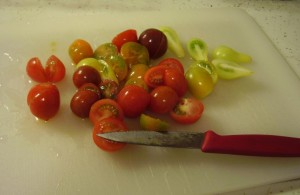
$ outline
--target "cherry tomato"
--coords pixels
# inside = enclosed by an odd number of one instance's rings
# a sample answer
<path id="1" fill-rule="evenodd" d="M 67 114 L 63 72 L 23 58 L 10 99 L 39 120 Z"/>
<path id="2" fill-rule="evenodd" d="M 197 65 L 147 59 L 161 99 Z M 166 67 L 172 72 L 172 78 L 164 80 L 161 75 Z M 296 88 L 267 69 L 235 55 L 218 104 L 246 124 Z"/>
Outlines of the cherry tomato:
<path id="1" fill-rule="evenodd" d="M 182 63 L 178 60 L 174 58 L 166 58 L 159 62 L 158 66 L 165 66 L 169 68 L 173 68 L 176 69 L 183 74 L 184 74 L 184 68 Z"/>
<path id="2" fill-rule="evenodd" d="M 142 32 L 139 37 L 139 42 L 147 48 L 149 53 L 150 58 L 155 59 L 156 59 L 162 56 L 166 53 L 168 46 L 167 38 L 160 30 L 152 28 L 151 28 Z"/>
<path id="3" fill-rule="evenodd" d="M 119 131 L 128 131 L 128 129 L 125 123 L 122 121 L 118 119 L 114 118 L 106 118 L 98 122 L 94 125 L 93 134 L 93 139 L 95 144 L 100 148 L 106 151 L 111 152 L 117 151 L 125 147 L 127 145 L 124 143 L 120 143 L 111 141 L 97 136 L 97 134 L 108 132 Z"/>
<path id="4" fill-rule="evenodd" d="M 121 55 L 124 59 L 129 67 L 130 69 L 132 65 L 139 64 L 144 64 L 148 65 L 149 63 L 149 54 L 147 48 L 140 44 L 135 42 L 127 42 L 121 47 L 120 52 Z"/>
<path id="5" fill-rule="evenodd" d="M 133 29 L 129 29 L 127 30 L 126 30 L 120 33 L 113 38 L 112 43 L 117 46 L 118 50 L 120 51 L 121 48 L 123 44 L 127 43 L 128 42 L 136 42 L 138 41 L 137 32 L 137 31 Z"/>
<path id="6" fill-rule="evenodd" d="M 31 88 L 27 96 L 27 104 L 28 104 L 33 115 L 37 117 L 46 121 L 53 117 L 57 114 L 58 111 L 60 106 L 60 95 L 58 89 L 54 84 L 48 83 L 41 83 L 43 84 L 38 84 Z"/>
<path id="7" fill-rule="evenodd" d="M 81 118 L 85 118 L 89 117 L 89 113 L 92 105 L 99 99 L 99 96 L 95 93 L 93 91 L 87 90 L 78 90 L 74 95 L 70 103 L 70 107 L 73 113 L 79 117 Z"/>
<path id="8" fill-rule="evenodd" d="M 148 69 L 144 76 L 144 80 L 147 85 L 152 88 L 154 88 L 160 86 L 164 84 L 164 79 L 166 67 L 162 66 L 154 66 Z"/>
<path id="9" fill-rule="evenodd" d="M 153 89 L 153 90 L 150 95 L 151 95 L 150 104 L 150 108 L 153 112 L 161 114 L 169 113 L 179 101 L 179 98 L 176 92 L 171 88 L 167 86 L 160 86 Z"/>
<path id="10" fill-rule="evenodd" d="M 104 80 L 104 81 L 100 83 L 99 87 L 101 92 L 101 94 L 104 98 L 115 99 L 119 91 L 119 86 L 115 81 L 111 80 Z"/>
<path id="11" fill-rule="evenodd" d="M 109 55 L 117 55 L 118 53 L 118 49 L 115 44 L 109 43 L 106 43 L 102 44 L 96 48 L 94 52 L 94 56 L 96 59 L 100 59 L 105 57 Z"/>
<path id="12" fill-rule="evenodd" d="M 123 111 L 125 116 L 130 117 L 137 117 L 145 111 L 148 106 L 150 102 L 150 94 L 143 88 L 139 86 L 135 85 L 127 85 L 120 91 L 117 97 L 117 101 L 118 103 L 121 107 Z"/>
<path id="13" fill-rule="evenodd" d="M 143 79 L 141 78 L 131 78 L 127 80 L 124 86 L 131 85 L 135 85 L 139 86 L 143 88 L 147 91 L 149 91 L 149 89 L 147 85 Z"/>
<path id="14" fill-rule="evenodd" d="M 86 41 L 81 39 L 76 39 L 69 47 L 69 54 L 73 62 L 76 64 L 81 60 L 85 58 L 88 58 L 93 56 L 93 50 L 90 44 Z"/>
<path id="15" fill-rule="evenodd" d="M 149 66 L 145 64 L 136 64 L 132 66 L 131 67 L 127 77 L 128 80 L 132 78 L 139 78 L 143 79 L 145 74 L 149 68 Z"/>
<path id="16" fill-rule="evenodd" d="M 124 59 L 119 55 L 109 55 L 105 57 L 103 57 L 103 60 L 107 62 L 108 65 L 112 67 L 113 71 L 115 74 L 119 82 L 125 79 L 127 75 L 128 71 L 128 67 Z"/>
<path id="17" fill-rule="evenodd" d="M 82 85 L 78 90 L 79 91 L 90 91 L 96 94 L 97 94 L 97 95 L 100 100 L 101 96 L 101 92 L 98 86 L 92 83 L 86 83 Z"/>
<path id="18" fill-rule="evenodd" d="M 179 102 L 170 113 L 171 118 L 172 118 L 176 121 L 183 124 L 189 124 L 194 123 L 198 120 L 199 120 L 203 112 L 204 108 L 204 106 L 201 101 L 198 100 L 194 98 L 181 98 Z"/>
<path id="19" fill-rule="evenodd" d="M 42 82 L 47 82 L 48 80 L 46 76 L 45 70 L 42 65 L 41 61 L 36 57 L 32 58 L 28 61 L 26 68 L 27 75 L 33 80 L 37 82 L 44 83 Z"/>
<path id="20" fill-rule="evenodd" d="M 99 85 L 101 81 L 100 75 L 98 71 L 95 69 L 89 66 L 82 66 L 78 68 L 77 68 L 75 72 L 73 74 L 73 81 L 74 85 L 78 88 L 82 86 L 83 84 L 88 83 L 92 83 L 96 85 Z"/>
<path id="21" fill-rule="evenodd" d="M 51 56 L 50 56 L 46 63 L 45 72 L 46 75 L 49 82 L 58 82 L 62 80 L 65 76 L 65 72 L 66 72 L 64 64 L 54 55 L 53 55 Z"/>
<path id="22" fill-rule="evenodd" d="M 184 75 L 176 69 L 172 69 L 168 68 L 165 71 L 164 80 L 164 84 L 170 87 L 176 91 L 179 97 L 182 97 L 186 92 L 188 88 L 187 80 L 186 79 Z"/>
<path id="23" fill-rule="evenodd" d="M 124 117 L 123 112 L 121 108 L 116 101 L 115 101 L 111 99 L 101 99 L 99 100 L 93 104 L 90 110 L 89 117 L 93 124 L 95 124 L 99 121 L 103 120 L 103 119 L 111 117 L 123 120 Z"/>

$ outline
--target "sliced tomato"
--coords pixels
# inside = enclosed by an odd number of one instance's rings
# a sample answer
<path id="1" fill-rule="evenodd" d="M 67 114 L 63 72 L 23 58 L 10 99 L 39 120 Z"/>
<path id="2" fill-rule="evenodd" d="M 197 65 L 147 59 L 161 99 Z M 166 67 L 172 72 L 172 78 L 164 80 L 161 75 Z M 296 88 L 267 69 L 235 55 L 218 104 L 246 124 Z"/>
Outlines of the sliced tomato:
<path id="1" fill-rule="evenodd" d="M 148 87 L 154 88 L 159 86 L 164 85 L 164 81 L 165 71 L 167 68 L 163 66 L 154 66 L 150 68 L 149 68 L 146 72 L 144 76 L 144 80 Z"/>
<path id="2" fill-rule="evenodd" d="M 124 43 L 131 42 L 136 42 L 138 41 L 137 32 L 137 31 L 133 29 L 129 29 L 127 30 L 126 30 L 118 34 L 112 39 L 112 43 L 117 46 L 118 50 L 119 52 L 121 48 Z"/>
<path id="3" fill-rule="evenodd" d="M 171 117 L 172 118 L 176 121 L 182 124 L 190 124 L 194 123 L 200 119 L 204 110 L 204 106 L 202 102 L 194 98 L 181 98 L 179 102 L 173 109 L 170 113 Z"/>
<path id="4" fill-rule="evenodd" d="M 176 69 L 183 74 L 184 74 L 184 68 L 182 63 L 178 60 L 174 58 L 167 58 L 165 59 L 164 59 L 158 63 L 158 66 L 165 66 L 172 69 Z"/>
<path id="5" fill-rule="evenodd" d="M 165 71 L 164 79 L 164 83 L 165 85 L 170 87 L 175 90 L 179 97 L 180 97 L 184 96 L 188 88 L 188 84 L 186 79 L 184 75 L 176 69 L 167 68 Z"/>
<path id="6" fill-rule="evenodd" d="M 36 57 L 32 58 L 28 61 L 26 68 L 27 75 L 33 80 L 37 82 L 44 83 L 42 82 L 47 82 L 47 78 L 46 75 L 45 70 L 42 65 L 41 61 Z"/>
<path id="7" fill-rule="evenodd" d="M 117 102 L 111 99 L 103 99 L 99 100 L 93 104 L 90 110 L 89 117 L 89 118 L 93 124 L 95 124 L 100 121 L 106 118 L 111 118 L 109 117 L 120 119 L 118 120 L 123 120 L 124 117 L 123 112 L 121 108 Z"/>
<path id="8" fill-rule="evenodd" d="M 109 132 L 120 131 L 128 131 L 128 129 L 124 121 L 120 120 L 116 118 L 106 118 L 94 124 L 93 135 L 93 139 L 95 144 L 100 148 L 106 151 L 112 152 L 117 151 L 125 147 L 127 145 L 124 143 L 120 143 L 108 140 L 97 136 L 97 134 Z"/>
<path id="9" fill-rule="evenodd" d="M 58 82 L 62 80 L 65 76 L 65 72 L 66 72 L 64 64 L 54 55 L 53 55 L 49 57 L 46 63 L 45 72 L 47 78 L 49 82 Z"/>

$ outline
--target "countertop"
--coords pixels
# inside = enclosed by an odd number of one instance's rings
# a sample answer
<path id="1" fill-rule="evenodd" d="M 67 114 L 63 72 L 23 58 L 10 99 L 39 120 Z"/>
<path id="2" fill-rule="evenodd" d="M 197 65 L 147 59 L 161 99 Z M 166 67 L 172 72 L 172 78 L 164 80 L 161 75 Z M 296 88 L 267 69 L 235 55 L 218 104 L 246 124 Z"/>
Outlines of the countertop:
<path id="1" fill-rule="evenodd" d="M 187 0 L 183 1 L 179 0 L 166 0 L 162 1 L 158 0 L 145 1 L 137 0 L 113 0 L 115 1 L 106 0 L 78 2 L 69 0 L 63 1 L 34 1 L 29 0 L 25 1 L 1 1 L 0 6 L 22 6 L 35 4 L 40 7 L 47 6 L 55 6 L 61 4 L 73 6 L 76 8 L 81 8 L 86 6 L 97 5 L 100 9 L 111 10 L 129 11 L 140 10 L 180 10 L 206 8 L 211 8 L 232 7 L 244 9 L 249 15 L 253 17 L 258 24 L 263 30 L 274 44 L 275 46 L 284 57 L 292 68 L 300 78 L 300 5 L 300 0 L 257 0 L 253 1 L 243 0 Z M 241 190 L 239 191 L 225 193 L 229 194 L 300 194 L 300 178 L 299 180 L 287 181 L 266 186 L 259 186 L 255 188 Z"/>

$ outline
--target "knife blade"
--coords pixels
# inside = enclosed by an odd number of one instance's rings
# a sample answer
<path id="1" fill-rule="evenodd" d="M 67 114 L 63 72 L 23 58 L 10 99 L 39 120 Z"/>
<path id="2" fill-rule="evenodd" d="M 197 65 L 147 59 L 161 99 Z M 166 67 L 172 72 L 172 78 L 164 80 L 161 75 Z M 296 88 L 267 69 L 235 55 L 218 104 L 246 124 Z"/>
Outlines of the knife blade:
<path id="1" fill-rule="evenodd" d="M 278 157 L 300 157 L 300 138 L 273 135 L 255 134 L 233 135 L 220 135 L 211 130 L 209 130 L 203 133 L 199 132 L 173 131 L 149 131 L 137 130 L 139 131 L 112 132 L 97 134 L 100 137 L 117 142 L 121 142 L 131 144 L 155 146 L 185 148 L 194 148 L 201 149 L 205 153 L 214 153 L 238 155 L 255 156 Z"/>

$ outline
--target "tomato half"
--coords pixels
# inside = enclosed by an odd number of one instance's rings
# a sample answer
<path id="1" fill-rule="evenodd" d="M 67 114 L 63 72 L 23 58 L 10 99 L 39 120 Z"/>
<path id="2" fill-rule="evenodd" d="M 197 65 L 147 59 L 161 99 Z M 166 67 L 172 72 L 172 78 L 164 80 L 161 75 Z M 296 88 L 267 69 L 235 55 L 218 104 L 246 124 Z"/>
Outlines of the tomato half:
<path id="1" fill-rule="evenodd" d="M 27 75 L 33 80 L 37 82 L 44 83 L 42 82 L 47 82 L 47 78 L 46 75 L 45 70 L 42 65 L 41 61 L 36 57 L 32 58 L 28 61 L 26 68 Z"/>
<path id="2" fill-rule="evenodd" d="M 48 83 L 41 83 L 43 84 L 38 84 L 31 88 L 27 96 L 27 104 L 28 104 L 33 115 L 37 117 L 46 121 L 55 116 L 59 109 L 60 103 L 60 95 L 58 89 L 54 84 Z"/>
<path id="3" fill-rule="evenodd" d="M 184 74 L 184 68 L 182 63 L 178 60 L 174 58 L 167 58 L 165 59 L 164 59 L 158 63 L 158 66 L 164 66 L 172 69 L 176 69 L 183 74 Z"/>
<path id="4" fill-rule="evenodd" d="M 120 143 L 111 141 L 97 136 L 97 134 L 108 132 L 121 131 L 128 131 L 128 129 L 125 123 L 122 121 L 118 119 L 114 118 L 106 118 L 102 120 L 96 123 L 95 123 L 93 131 L 93 139 L 95 144 L 100 148 L 106 151 L 111 152 L 117 151 L 125 147 L 127 145 L 124 143 Z"/>
<path id="5" fill-rule="evenodd" d="M 189 124 L 194 123 L 198 120 L 199 120 L 204 110 L 204 106 L 201 101 L 198 100 L 194 98 L 181 98 L 179 102 L 170 113 L 171 118 L 172 118 L 176 121 L 182 124 Z"/>
<path id="6" fill-rule="evenodd" d="M 120 51 L 121 48 L 123 44 L 127 43 L 128 42 L 136 42 L 138 41 L 137 32 L 137 31 L 133 29 L 130 29 L 126 30 L 118 34 L 112 39 L 112 43 L 116 46 L 117 46 L 118 50 Z"/>
<path id="7" fill-rule="evenodd" d="M 160 86 L 153 89 L 153 90 L 150 95 L 151 95 L 150 104 L 150 108 L 153 112 L 161 114 L 169 113 L 179 101 L 179 98 L 177 94 L 171 87 L 165 86 Z"/>
<path id="8" fill-rule="evenodd" d="M 152 88 L 154 88 L 160 86 L 164 84 L 164 79 L 166 67 L 162 66 L 154 66 L 150 68 L 146 71 L 146 72 L 144 76 L 144 80 L 147 85 Z"/>
<path id="9" fill-rule="evenodd" d="M 125 116 L 130 117 L 137 117 L 145 111 L 148 106 L 150 102 L 150 94 L 143 88 L 139 86 L 135 85 L 127 85 L 120 91 L 117 97 L 117 101 L 118 103 L 121 107 L 123 111 Z"/>
<path id="10" fill-rule="evenodd" d="M 55 55 L 51 55 L 53 56 L 50 56 L 46 63 L 45 72 L 46 75 L 49 82 L 58 82 L 62 80 L 65 76 L 65 71 L 66 73 L 65 67 L 61 60 L 59 60 Z"/>
<path id="11" fill-rule="evenodd" d="M 99 100 L 93 104 L 90 110 L 89 117 L 93 124 L 95 124 L 100 121 L 106 118 L 110 118 L 111 117 L 123 120 L 124 117 L 123 112 L 121 108 L 116 101 L 115 101 L 111 99 L 101 99 Z"/>
<path id="12" fill-rule="evenodd" d="M 187 92 L 188 88 L 188 84 L 186 79 L 184 75 L 176 69 L 167 68 L 165 71 L 164 79 L 164 83 L 165 85 L 170 87 L 176 91 L 179 97 L 182 97 Z"/>

